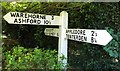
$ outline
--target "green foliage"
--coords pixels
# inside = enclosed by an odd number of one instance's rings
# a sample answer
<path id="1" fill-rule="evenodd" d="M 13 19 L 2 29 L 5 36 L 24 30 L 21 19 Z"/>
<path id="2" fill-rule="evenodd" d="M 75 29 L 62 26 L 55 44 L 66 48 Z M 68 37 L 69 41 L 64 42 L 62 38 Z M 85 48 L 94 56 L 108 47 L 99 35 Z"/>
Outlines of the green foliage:
<path id="1" fill-rule="evenodd" d="M 71 41 L 67 42 L 69 43 L 68 56 L 68 63 L 70 64 L 70 68 L 87 69 L 96 69 L 100 71 L 103 69 L 103 70 L 108 69 L 119 69 L 120 71 L 120 63 L 119 65 L 120 57 L 120 14 L 119 7 L 118 3 L 111 3 L 107 2 L 103 3 L 104 2 L 98 3 L 93 3 L 85 2 L 87 3 L 77 2 L 78 3 L 70 2 L 69 3 L 67 2 L 42 2 L 16 2 L 16 4 L 9 2 L 11 3 L 6 2 L 2 2 L 2 9 L 3 15 L 4 15 L 10 11 L 25 12 L 34 13 L 45 14 L 56 15 L 60 15 L 60 12 L 63 11 L 67 11 L 69 16 L 68 25 L 69 25 L 68 28 L 72 28 L 91 29 L 105 29 L 112 35 L 113 39 L 108 45 L 104 47 L 99 45 L 95 45 L 86 43 Z M 38 46 L 45 49 L 45 47 L 53 48 L 53 46 L 56 50 L 58 46 L 58 38 L 45 36 L 44 33 L 44 29 L 49 27 L 54 28 L 59 27 L 57 26 L 38 26 L 18 25 L 9 25 L 4 19 L 3 22 L 3 30 L 10 34 L 10 37 L 17 40 L 22 44 L 19 44 L 25 47 L 33 47 Z M 34 57 L 33 60 L 36 63 L 35 66 L 33 64 L 35 63 L 31 63 L 33 66 L 32 68 L 37 68 L 41 67 L 42 68 L 37 62 L 37 58 L 39 60 L 43 60 L 39 58 L 40 56 L 43 52 L 39 53 L 38 52 L 39 49 L 33 49 L 35 50 L 28 52 L 31 54 L 32 52 L 32 55 L 29 55 L 25 54 L 27 53 L 23 54 L 24 57 L 25 55 L 29 58 L 28 59 L 26 58 L 29 62 L 28 64 L 30 64 L 30 60 L 29 57 L 32 58 L 32 56 Z M 13 58 L 10 51 L 8 54 L 9 55 Z M 47 60 L 49 58 L 42 56 L 43 58 Z M 22 56 L 20 50 L 18 54 Z M 33 51 L 35 55 L 39 55 L 38 56 L 34 56 L 33 53 Z M 41 61 L 42 65 L 46 65 L 42 62 Z M 23 57 L 20 58 L 25 61 Z M 50 65 L 48 61 L 48 66 L 52 65 L 51 64 Z M 50 55 L 45 53 L 46 56 Z M 113 59 L 117 60 L 119 61 L 114 61 Z M 36 67 L 37 63 L 39 67 Z M 26 65 L 23 65 L 23 69 L 24 67 Z M 109 27 L 110 28 L 105 28 L 105 27 Z M 104 33 L 103 36 L 105 36 Z M 13 61 L 15 61 L 14 58 Z M 6 63 L 5 60 L 4 63 Z M 24 64 L 23 60 L 21 63 L 23 62 Z M 52 63 L 52 62 L 53 61 L 49 62 Z M 11 65 L 7 66 L 10 67 L 10 66 Z M 59 64 L 58 67 L 60 67 Z M 52 66 L 52 67 L 56 68 L 53 66 Z M 35 41 L 34 43 L 32 42 Z M 45 51 L 48 52 L 50 51 Z M 28 0 L 24 0 L 26 1 Z"/>
<path id="2" fill-rule="evenodd" d="M 58 62 L 57 51 L 55 50 L 47 50 L 35 48 L 33 49 L 27 49 L 23 47 L 17 46 L 19 47 L 15 47 L 11 49 L 13 50 L 5 52 L 5 51 L 4 49 L 3 58 L 3 69 L 45 69 L 43 70 L 50 69 L 62 69 L 63 64 L 62 62 Z"/>
<path id="3" fill-rule="evenodd" d="M 108 32 L 112 35 L 113 39 L 107 46 L 103 47 L 104 50 L 109 53 L 110 56 L 114 58 L 120 58 L 120 37 L 119 39 L 120 35 L 120 32 L 115 33 L 115 31 L 113 29 L 106 27 L 106 30 L 108 30 Z"/>

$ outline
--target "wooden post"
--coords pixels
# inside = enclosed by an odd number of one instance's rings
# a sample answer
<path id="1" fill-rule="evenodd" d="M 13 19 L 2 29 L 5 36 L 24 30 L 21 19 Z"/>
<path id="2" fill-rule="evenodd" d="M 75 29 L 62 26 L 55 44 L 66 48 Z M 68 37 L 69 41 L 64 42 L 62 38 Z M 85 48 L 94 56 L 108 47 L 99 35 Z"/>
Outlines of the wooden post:
<path id="1" fill-rule="evenodd" d="M 61 20 L 61 25 L 59 27 L 59 31 L 60 29 L 59 34 L 59 39 L 58 52 L 58 61 L 62 61 L 64 63 L 63 68 L 63 69 L 67 69 L 65 67 L 67 63 L 67 43 L 66 34 L 66 30 L 68 27 L 68 13 L 66 11 L 62 11 L 60 14 Z M 63 54 L 65 58 L 66 59 L 62 60 L 60 58 L 60 56 L 61 58 Z"/>

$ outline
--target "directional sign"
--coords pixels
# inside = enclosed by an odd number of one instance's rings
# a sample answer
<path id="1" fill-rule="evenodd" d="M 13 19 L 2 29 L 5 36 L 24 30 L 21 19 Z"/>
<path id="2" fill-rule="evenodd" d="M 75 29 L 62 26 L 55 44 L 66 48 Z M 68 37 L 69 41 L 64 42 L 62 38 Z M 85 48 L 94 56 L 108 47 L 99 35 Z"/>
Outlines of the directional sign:
<path id="1" fill-rule="evenodd" d="M 59 37 L 59 29 L 57 28 L 46 28 L 44 32 L 46 36 L 47 35 L 50 36 Z"/>
<path id="2" fill-rule="evenodd" d="M 103 45 L 107 45 L 112 39 L 111 35 L 105 30 L 101 30 L 85 29 L 67 29 L 68 27 L 68 13 L 66 11 L 62 11 L 60 14 L 60 16 L 47 15 L 43 14 L 26 13 L 18 12 L 10 12 L 6 14 L 3 18 L 10 24 L 21 24 L 36 25 L 57 25 L 59 26 L 59 30 L 58 28 L 46 28 L 44 32 L 46 34 L 44 35 L 59 37 L 58 48 L 58 61 L 62 61 L 64 63 L 63 68 L 64 69 L 66 70 L 66 67 L 65 69 L 67 62 L 67 51 L 68 45 L 67 45 L 68 43 L 67 39 L 73 40 L 78 41 L 90 43 L 95 44 Z M 64 55 L 65 57 L 66 58 L 62 60 L 60 57 Z M 64 38 L 68 38 L 66 39 Z"/>
<path id="3" fill-rule="evenodd" d="M 99 30 L 85 29 L 67 29 L 66 31 L 66 35 L 67 39 L 78 41 L 90 43 L 94 44 L 105 45 L 109 43 L 112 39 L 111 35 L 105 30 Z M 57 37 L 59 37 L 59 29 L 57 28 L 46 28 L 44 32 L 45 32 L 45 35 Z"/>
<path id="4" fill-rule="evenodd" d="M 79 41 L 84 42 L 95 44 L 104 45 L 108 44 L 112 39 L 111 35 L 105 30 L 99 30 L 85 29 L 67 29 L 66 32 L 66 37 L 71 40 Z"/>
<path id="5" fill-rule="evenodd" d="M 10 24 L 25 24 L 38 25 L 60 25 L 60 16 L 47 15 L 43 14 L 39 14 L 29 13 L 15 12 L 10 12 L 6 14 L 3 18 Z"/>

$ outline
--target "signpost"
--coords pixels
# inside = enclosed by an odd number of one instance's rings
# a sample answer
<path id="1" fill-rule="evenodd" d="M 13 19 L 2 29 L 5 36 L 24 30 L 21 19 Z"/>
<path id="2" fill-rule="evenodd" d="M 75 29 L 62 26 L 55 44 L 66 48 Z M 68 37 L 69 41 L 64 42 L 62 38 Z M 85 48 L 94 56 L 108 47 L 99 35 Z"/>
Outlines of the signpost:
<path id="1" fill-rule="evenodd" d="M 65 67 L 67 63 L 67 42 L 68 44 L 66 37 L 66 30 L 68 27 L 68 13 L 66 11 L 62 11 L 60 14 L 61 20 L 61 25 L 59 27 L 59 39 L 58 52 L 58 61 L 62 61 L 64 64 L 63 69 L 67 69 Z M 61 60 L 60 57 L 62 57 L 64 54 L 65 59 Z"/>
<path id="2" fill-rule="evenodd" d="M 44 32 L 46 34 L 44 35 L 50 36 L 59 37 L 59 29 L 57 28 L 46 28 Z"/>
<path id="3" fill-rule="evenodd" d="M 67 39 L 78 41 L 85 42 L 93 44 L 106 45 L 112 40 L 112 36 L 105 30 L 99 30 L 85 29 L 67 29 L 66 32 Z"/>
<path id="4" fill-rule="evenodd" d="M 105 30 L 99 30 L 85 29 L 67 29 L 66 32 L 66 38 L 72 40 L 76 41 L 85 42 L 93 44 L 104 45 L 104 46 L 108 44 L 112 39 L 112 36 Z M 60 37 L 56 35 L 59 35 L 59 29 L 55 28 L 56 29 L 52 28 L 48 28 L 44 30 L 46 31 L 45 34 L 45 35 L 57 37 Z M 51 33 L 51 34 L 47 34 L 47 32 Z M 53 32 L 51 29 L 54 29 Z M 52 31 L 52 33 L 50 32 Z M 55 31 L 56 30 L 58 31 Z"/>
<path id="5" fill-rule="evenodd" d="M 68 13 L 66 11 L 62 11 L 60 14 L 60 16 L 47 15 L 43 14 L 36 14 L 30 13 L 14 12 L 10 12 L 6 14 L 3 18 L 10 24 L 21 24 L 36 25 L 54 25 L 59 26 L 58 30 L 57 28 L 46 28 L 44 32 L 46 34 L 44 35 L 59 37 L 58 50 L 58 61 L 62 61 L 64 63 L 63 68 L 63 69 L 67 69 L 65 67 L 67 63 L 67 47 L 68 49 L 67 44 L 68 44 L 67 39 L 78 41 L 90 43 L 95 44 L 103 45 L 107 45 L 112 39 L 111 35 L 105 30 L 101 30 L 85 29 L 68 29 Z M 66 59 L 61 60 L 60 58 L 63 54 Z"/>
<path id="6" fill-rule="evenodd" d="M 58 61 L 62 61 L 64 65 L 63 68 L 64 70 L 65 68 L 66 63 L 67 65 L 67 39 L 65 39 L 65 29 L 67 29 L 68 21 L 68 13 L 66 11 L 62 11 L 60 14 L 60 16 L 47 15 L 43 14 L 37 14 L 29 13 L 15 12 L 10 12 L 6 14 L 3 18 L 10 24 L 21 24 L 36 25 L 54 25 L 59 26 L 59 30 L 54 30 L 53 31 L 53 32 L 48 31 L 51 33 L 49 33 L 45 31 L 46 33 L 46 35 L 49 35 L 54 36 L 52 35 L 58 36 L 58 34 L 54 34 L 54 32 L 58 32 L 59 31 L 59 41 L 58 45 L 59 43 L 58 48 Z M 66 59 L 62 60 L 59 58 L 63 55 L 64 55 Z M 45 29 L 48 30 L 49 30 L 49 29 Z M 53 29 L 50 29 L 51 30 Z"/>
<path id="7" fill-rule="evenodd" d="M 36 25 L 60 25 L 60 16 L 49 15 L 41 14 L 28 13 L 16 12 L 10 12 L 6 14 L 3 18 L 10 24 L 23 24 Z"/>

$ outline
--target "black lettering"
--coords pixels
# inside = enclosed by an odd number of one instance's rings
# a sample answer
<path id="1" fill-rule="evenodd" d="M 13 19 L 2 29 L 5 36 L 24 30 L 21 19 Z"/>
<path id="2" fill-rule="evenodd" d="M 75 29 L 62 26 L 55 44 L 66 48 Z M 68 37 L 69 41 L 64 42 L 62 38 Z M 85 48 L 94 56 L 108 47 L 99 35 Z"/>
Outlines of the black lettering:
<path id="1" fill-rule="evenodd" d="M 72 35 L 69 35 L 70 40 L 72 37 Z"/>
<path id="2" fill-rule="evenodd" d="M 70 31 L 71 30 L 67 30 L 66 33 L 69 33 Z"/>
<path id="3" fill-rule="evenodd" d="M 48 20 L 44 20 L 44 24 L 49 24 L 49 21 Z"/>
<path id="4" fill-rule="evenodd" d="M 20 13 L 20 17 L 23 17 L 23 13 Z"/>
<path id="5" fill-rule="evenodd" d="M 85 30 L 73 30 L 72 29 L 71 34 L 78 34 L 85 35 Z"/>
<path id="6" fill-rule="evenodd" d="M 78 38 L 79 42 L 81 40 L 81 36 L 78 36 L 79 40 Z"/>
<path id="7" fill-rule="evenodd" d="M 85 35 L 85 30 L 83 30 L 83 35 Z"/>
<path id="8" fill-rule="evenodd" d="M 91 43 L 97 43 L 97 40 L 95 38 L 91 37 Z"/>
<path id="9" fill-rule="evenodd" d="M 87 41 L 87 37 L 84 37 L 84 41 Z"/>
<path id="10" fill-rule="evenodd" d="M 87 41 L 87 37 L 78 35 L 74 35 L 66 34 L 66 38 L 68 39 L 77 40 L 75 41 L 80 41 L 84 42 Z"/>
<path id="11" fill-rule="evenodd" d="M 59 36 L 58 32 L 57 35 L 58 36 Z"/>
<path id="12" fill-rule="evenodd" d="M 22 24 L 23 22 L 26 23 L 26 19 L 22 19 Z"/>
<path id="13" fill-rule="evenodd" d="M 79 41 L 83 41 L 83 37 L 82 39 L 83 36 L 79 36 L 79 40 L 78 38 Z"/>
<path id="14" fill-rule="evenodd" d="M 21 19 L 19 19 L 19 23 L 21 23 Z"/>
<path id="15" fill-rule="evenodd" d="M 77 41 L 78 39 L 78 35 L 74 35 L 77 37 L 75 37 Z"/>
<path id="16" fill-rule="evenodd" d="M 75 35 L 72 35 L 73 39 L 75 39 Z"/>
<path id="17" fill-rule="evenodd" d="M 20 13 L 14 13 L 10 12 L 11 17 L 20 17 L 19 14 Z"/>
<path id="18" fill-rule="evenodd" d="M 52 20 L 54 20 L 54 16 L 52 16 Z"/>
<path id="19" fill-rule="evenodd" d="M 16 16 L 16 12 L 15 14 L 10 12 L 11 17 L 15 17 Z"/>
<path id="20" fill-rule="evenodd" d="M 72 33 L 72 34 L 76 34 L 75 33 L 76 30 L 73 30 Z"/>
<path id="21" fill-rule="evenodd" d="M 36 23 L 36 19 L 34 19 L 34 23 Z"/>
<path id="22" fill-rule="evenodd" d="M 95 38 L 95 43 L 97 43 L 97 40 Z"/>
<path id="23" fill-rule="evenodd" d="M 39 18 L 39 15 L 37 13 L 36 18 Z"/>
<path id="24" fill-rule="evenodd" d="M 73 30 L 73 34 L 77 34 L 77 30 Z"/>
<path id="25" fill-rule="evenodd" d="M 30 21 L 31 25 L 33 22 L 32 18 Z"/>
<path id="26" fill-rule="evenodd" d="M 79 34 L 79 30 L 77 30 L 77 34 Z"/>
<path id="27" fill-rule="evenodd" d="M 39 20 L 38 19 L 37 24 L 40 24 L 41 22 L 41 20 Z"/>
<path id="28" fill-rule="evenodd" d="M 29 19 L 27 19 L 27 24 L 29 21 Z"/>
<path id="29" fill-rule="evenodd" d="M 86 35 L 85 34 L 85 30 L 76 30 L 76 34 Z"/>
<path id="30" fill-rule="evenodd" d="M 91 31 L 92 35 L 90 36 L 94 36 L 94 31 Z"/>
<path id="31" fill-rule="evenodd" d="M 82 30 L 80 30 L 80 34 L 82 34 Z"/>
<path id="32" fill-rule="evenodd" d="M 72 35 L 69 35 L 70 40 L 72 37 Z"/>
<path id="33" fill-rule="evenodd" d="M 87 41 L 87 37 L 81 36 L 79 34 L 78 39 L 80 41 L 84 41 L 82 42 Z"/>
<path id="34" fill-rule="evenodd" d="M 94 34 L 97 36 L 97 33 Z"/>
<path id="35" fill-rule="evenodd" d="M 83 39 L 83 36 L 81 36 L 81 41 L 85 41 Z"/>
<path id="36" fill-rule="evenodd" d="M 26 13 L 24 14 L 25 18 L 27 18 L 27 14 Z"/>
<path id="37" fill-rule="evenodd" d="M 95 42 L 94 41 L 94 38 L 92 36 L 91 38 L 91 43 Z"/>
<path id="38" fill-rule="evenodd" d="M 16 17 L 20 17 L 18 12 L 16 16 Z"/>
<path id="39" fill-rule="evenodd" d="M 14 23 L 18 23 L 17 19 L 15 17 Z"/>
<path id="40" fill-rule="evenodd" d="M 42 19 L 46 19 L 46 15 L 45 17 L 44 15 Z"/>
<path id="41" fill-rule="evenodd" d="M 28 14 L 28 18 L 31 17 L 32 19 L 32 15 L 30 14 Z"/>
<path id="42" fill-rule="evenodd" d="M 33 13 L 32 18 L 36 18 L 36 15 L 34 14 Z"/>
<path id="43" fill-rule="evenodd" d="M 42 19 L 46 19 L 46 16 L 44 16 L 40 15 L 39 18 Z"/>

